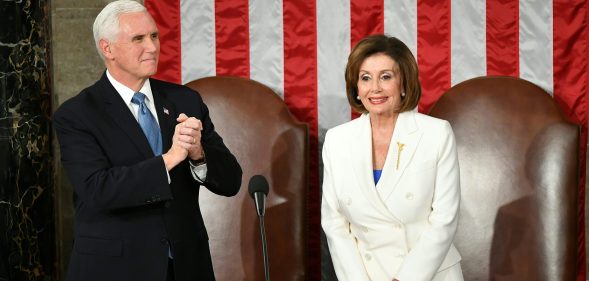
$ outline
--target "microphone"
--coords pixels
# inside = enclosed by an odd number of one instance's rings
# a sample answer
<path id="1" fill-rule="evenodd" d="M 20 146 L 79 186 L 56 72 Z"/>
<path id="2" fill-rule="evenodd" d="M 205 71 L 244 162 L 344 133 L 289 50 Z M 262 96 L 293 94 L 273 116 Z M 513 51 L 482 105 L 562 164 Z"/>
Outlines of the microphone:
<path id="1" fill-rule="evenodd" d="M 258 217 L 263 217 L 265 213 L 265 200 L 267 195 L 269 191 L 269 186 L 267 181 L 264 176 L 260 175 L 255 175 L 250 179 L 248 187 L 248 191 L 250 195 L 254 200 L 257 213 Z"/>
<path id="2" fill-rule="evenodd" d="M 250 195 L 253 199 L 255 204 L 257 214 L 259 218 L 259 224 L 261 236 L 264 262 L 264 268 L 265 280 L 268 281 L 270 280 L 269 275 L 269 266 L 267 248 L 267 244 L 266 240 L 264 223 L 265 205 L 265 200 L 267 195 L 269 191 L 269 186 L 267 181 L 265 177 L 261 175 L 254 175 L 250 180 L 248 186 L 248 191 Z"/>

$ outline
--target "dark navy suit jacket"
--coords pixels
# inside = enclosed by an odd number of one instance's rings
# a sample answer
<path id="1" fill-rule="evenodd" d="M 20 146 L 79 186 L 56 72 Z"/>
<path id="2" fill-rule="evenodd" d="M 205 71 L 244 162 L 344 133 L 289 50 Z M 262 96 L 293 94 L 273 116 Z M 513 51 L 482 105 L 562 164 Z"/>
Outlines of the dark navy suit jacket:
<path id="1" fill-rule="evenodd" d="M 176 280 L 214 280 L 207 234 L 198 203 L 200 184 L 192 177 L 187 159 L 170 171 L 171 182 L 169 184 L 162 157 L 153 155 L 148 142 L 135 118 L 104 73 L 100 80 L 63 104 L 54 114 L 53 121 L 61 149 L 62 163 L 68 174 L 74 189 L 75 220 L 74 224 L 75 238 L 68 273 L 68 280 L 100 281 L 129 280 L 165 281 L 168 259 L 168 249 L 172 248 Z M 206 106 L 198 93 L 184 86 L 150 79 L 151 86 L 162 135 L 164 153 L 170 148 L 177 117 L 181 112 L 200 119 L 203 125 L 202 142 L 207 161 L 207 176 L 204 186 L 214 193 L 225 196 L 232 196 L 237 193 L 241 184 L 242 171 L 236 159 L 224 144 L 222 139 L 215 131 Z"/>

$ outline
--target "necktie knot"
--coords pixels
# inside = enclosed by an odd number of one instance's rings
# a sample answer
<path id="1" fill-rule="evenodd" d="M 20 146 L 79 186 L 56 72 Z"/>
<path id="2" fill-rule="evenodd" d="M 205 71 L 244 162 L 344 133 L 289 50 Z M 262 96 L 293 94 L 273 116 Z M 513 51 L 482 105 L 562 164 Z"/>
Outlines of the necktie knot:
<path id="1" fill-rule="evenodd" d="M 136 92 L 133 96 L 131 102 L 135 104 L 139 105 L 143 103 L 144 103 L 146 97 L 145 94 L 144 94 L 140 92 Z"/>
<path id="2" fill-rule="evenodd" d="M 145 103 L 145 98 L 146 98 L 145 94 L 144 94 L 140 92 L 136 92 L 132 98 L 131 102 L 139 106 L 140 110 L 145 114 L 147 109 L 147 105 Z"/>

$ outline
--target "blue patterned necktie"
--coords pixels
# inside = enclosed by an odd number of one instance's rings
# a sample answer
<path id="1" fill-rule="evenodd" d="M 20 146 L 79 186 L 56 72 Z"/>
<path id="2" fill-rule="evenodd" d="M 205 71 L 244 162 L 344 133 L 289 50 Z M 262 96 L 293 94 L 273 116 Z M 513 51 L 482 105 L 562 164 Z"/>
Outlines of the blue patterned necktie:
<path id="1" fill-rule="evenodd" d="M 156 156 L 162 154 L 162 139 L 160 130 L 156 120 L 145 103 L 146 96 L 140 92 L 136 92 L 132 98 L 131 102 L 139 106 L 138 113 L 138 121 L 144 133 L 148 140 L 153 152 Z M 174 258 L 169 247 L 168 256 L 170 258 Z"/>
<path id="2" fill-rule="evenodd" d="M 134 94 L 131 102 L 139 106 L 138 114 L 138 121 L 144 133 L 148 140 L 153 152 L 156 156 L 162 154 L 162 139 L 160 130 L 156 120 L 145 103 L 145 96 L 142 92 L 138 92 Z"/>

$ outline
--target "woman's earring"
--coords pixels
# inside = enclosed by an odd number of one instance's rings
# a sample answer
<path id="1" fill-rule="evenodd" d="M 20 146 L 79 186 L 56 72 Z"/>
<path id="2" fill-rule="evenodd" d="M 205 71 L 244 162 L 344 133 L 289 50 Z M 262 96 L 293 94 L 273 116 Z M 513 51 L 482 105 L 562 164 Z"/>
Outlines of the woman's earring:
<path id="1" fill-rule="evenodd" d="M 356 97 L 356 101 L 357 99 L 359 102 L 360 98 L 358 94 Z"/>
<path id="2" fill-rule="evenodd" d="M 406 96 L 405 92 L 402 92 L 401 95 L 402 99 L 403 98 Z"/>

